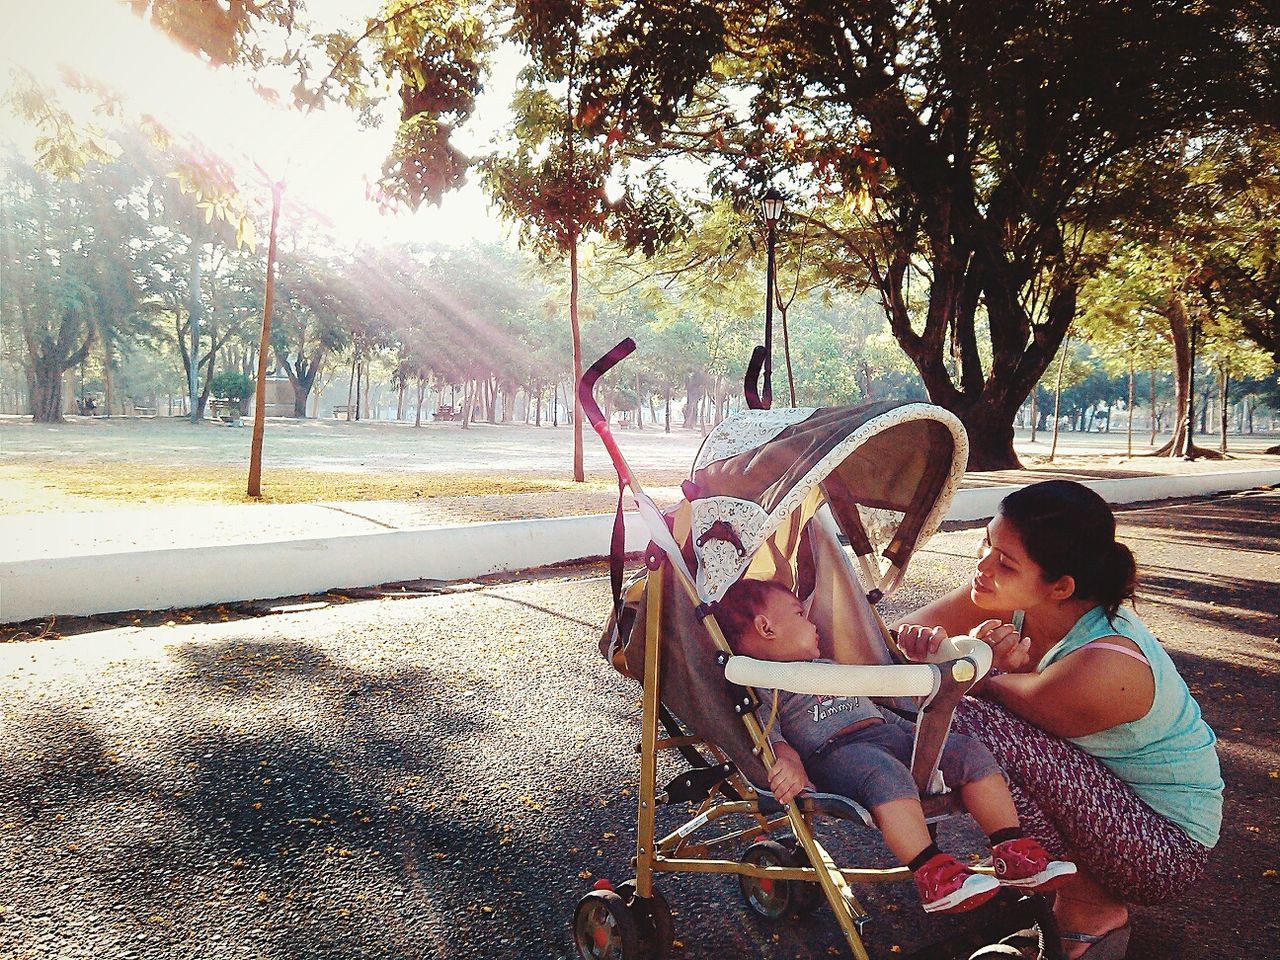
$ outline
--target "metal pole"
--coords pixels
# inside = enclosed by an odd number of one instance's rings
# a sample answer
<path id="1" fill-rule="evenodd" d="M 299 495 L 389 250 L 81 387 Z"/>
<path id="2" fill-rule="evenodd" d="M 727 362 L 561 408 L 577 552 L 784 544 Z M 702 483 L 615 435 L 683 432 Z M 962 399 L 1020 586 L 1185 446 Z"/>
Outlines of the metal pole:
<path id="1" fill-rule="evenodd" d="M 193 425 L 198 422 L 198 375 L 199 359 L 198 355 L 200 310 L 201 305 L 199 290 L 201 277 L 200 262 L 200 245 L 198 241 L 193 240 L 193 253 L 189 281 L 189 295 L 190 341 L 189 386 L 190 419 Z"/>
<path id="2" fill-rule="evenodd" d="M 772 394 L 771 380 L 772 364 L 772 332 L 774 271 L 775 263 L 775 220 L 768 220 L 767 245 L 766 310 L 765 335 L 765 355 L 763 367 L 763 386 L 762 397 L 765 409 L 771 408 Z"/>
<path id="3" fill-rule="evenodd" d="M 1195 461 L 1193 438 L 1194 432 L 1195 394 L 1194 387 L 1195 379 L 1196 345 L 1199 332 L 1199 319 L 1192 321 L 1190 337 L 1190 358 L 1188 374 L 1188 388 L 1185 433 L 1185 443 L 1184 460 L 1191 462 Z"/>

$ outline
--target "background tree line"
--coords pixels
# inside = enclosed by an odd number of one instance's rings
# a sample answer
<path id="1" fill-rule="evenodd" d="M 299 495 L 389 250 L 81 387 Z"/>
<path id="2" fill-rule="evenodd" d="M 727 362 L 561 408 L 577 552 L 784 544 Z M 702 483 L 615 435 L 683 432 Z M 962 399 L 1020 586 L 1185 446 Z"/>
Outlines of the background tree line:
<path id="1" fill-rule="evenodd" d="M 689 409 L 723 415 L 744 347 L 759 336 L 760 229 L 753 202 L 765 185 L 783 186 L 791 200 L 782 231 L 792 274 L 777 285 L 785 348 L 792 348 L 796 400 L 875 396 L 873 378 L 911 364 L 898 392 L 919 390 L 959 415 L 970 432 L 973 468 L 1016 465 L 1011 433 L 1016 419 L 1043 420 L 1037 384 L 1071 387 L 1067 346 L 1087 340 L 1109 373 L 1120 363 L 1129 407 L 1142 372 L 1172 366 L 1176 426 L 1186 421 L 1193 350 L 1213 368 L 1224 398 L 1241 379 L 1272 376 L 1280 348 L 1280 280 L 1274 223 L 1280 222 L 1280 152 L 1273 112 L 1280 88 L 1280 30 L 1269 7 L 1245 0 L 1194 5 L 1104 4 L 893 4 L 845 9 L 804 2 L 666 4 L 392 0 L 359 25 L 273 48 L 272 29 L 287 26 L 305 35 L 303 4 L 266 4 L 207 20 L 174 0 L 149 0 L 133 6 L 214 63 L 281 64 L 297 71 L 296 100 L 306 106 L 334 100 L 367 111 L 388 77 L 400 99 L 400 128 L 379 189 L 383 202 L 433 203 L 477 165 L 500 211 L 519 226 L 523 246 L 567 274 L 540 273 L 542 319 L 567 321 L 570 343 L 557 362 L 578 372 L 592 324 L 676 339 L 678 358 L 699 357 L 696 372 L 653 363 L 651 397 L 683 386 Z M 421 278 L 412 263 L 361 263 L 352 259 L 324 272 L 357 280 L 344 292 L 296 281 L 288 302 L 306 324 L 327 313 L 332 331 L 284 334 L 280 364 L 300 391 L 336 350 L 349 362 L 352 406 L 388 352 L 400 384 L 449 381 L 462 387 L 465 411 L 513 394 L 512 383 L 560 376 L 531 365 L 543 352 L 525 348 L 510 357 L 511 375 L 432 339 L 431 322 L 389 307 Z M 135 290 L 94 287 L 94 264 L 111 251 L 110 228 L 73 245 L 79 270 L 39 312 L 73 322 L 30 335 L 33 297 L 9 297 L 23 328 L 33 410 L 53 372 L 101 345 L 107 374 L 112 323 L 93 322 L 87 303 L 118 311 Z M 226 249 L 224 276 L 216 238 L 197 233 L 236 220 L 208 189 L 185 232 L 174 201 L 170 264 L 156 275 L 168 292 L 143 291 L 140 314 L 166 296 L 176 352 L 182 355 L 182 269 L 185 264 L 187 315 L 199 319 L 218 284 L 202 285 L 202 269 L 230 278 L 243 252 Z M 448 138 L 470 118 L 499 36 L 520 46 L 530 62 L 515 93 L 511 136 L 485 157 L 465 158 Z M 204 371 L 232 341 L 232 309 L 182 362 Z M 580 258 L 599 255 L 595 291 L 608 296 L 579 324 Z M 433 289 L 428 296 L 460 331 L 494 328 Z M 46 218 L 69 223 L 89 210 L 84 200 L 55 201 Z M 41 165 L 55 172 L 74 166 L 47 150 Z M 1167 452 L 1185 453 L 1192 439 L 1175 433 Z M 670 172 L 700 170 L 705 190 Z M 79 154 L 101 160 L 92 139 L 80 138 Z M 557 346 L 563 340 L 547 325 L 538 343 Z M 433 366 L 422 366 L 426 342 L 433 341 Z M 38 254 L 14 273 L 40 268 Z M 869 301 L 884 322 L 869 322 Z"/>

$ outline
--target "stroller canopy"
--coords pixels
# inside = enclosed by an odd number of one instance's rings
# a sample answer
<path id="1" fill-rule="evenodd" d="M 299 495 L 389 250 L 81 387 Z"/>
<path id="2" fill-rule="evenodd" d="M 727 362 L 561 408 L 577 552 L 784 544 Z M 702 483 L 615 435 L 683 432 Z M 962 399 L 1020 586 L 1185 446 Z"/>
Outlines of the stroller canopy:
<path id="1" fill-rule="evenodd" d="M 795 511 L 813 502 L 811 498 L 819 484 L 839 527 L 858 558 L 869 590 L 892 593 L 915 549 L 936 530 L 963 475 L 967 459 L 967 438 L 957 417 L 933 404 L 882 402 L 853 407 L 750 410 L 730 415 L 710 432 L 696 458 L 690 477 L 697 489 L 691 500 L 691 538 L 696 558 L 696 586 L 704 602 L 715 602 L 746 570 L 758 550 Z"/>

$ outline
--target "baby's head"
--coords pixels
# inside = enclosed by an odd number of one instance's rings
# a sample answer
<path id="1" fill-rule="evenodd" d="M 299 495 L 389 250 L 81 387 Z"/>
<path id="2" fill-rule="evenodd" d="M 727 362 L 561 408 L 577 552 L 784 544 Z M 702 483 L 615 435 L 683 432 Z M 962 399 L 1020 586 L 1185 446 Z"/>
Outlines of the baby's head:
<path id="1" fill-rule="evenodd" d="M 716 609 L 716 619 L 735 653 L 763 660 L 778 661 L 806 661 L 820 657 L 817 629 L 807 617 L 796 595 L 777 581 L 747 579 L 743 578 L 728 589 Z"/>

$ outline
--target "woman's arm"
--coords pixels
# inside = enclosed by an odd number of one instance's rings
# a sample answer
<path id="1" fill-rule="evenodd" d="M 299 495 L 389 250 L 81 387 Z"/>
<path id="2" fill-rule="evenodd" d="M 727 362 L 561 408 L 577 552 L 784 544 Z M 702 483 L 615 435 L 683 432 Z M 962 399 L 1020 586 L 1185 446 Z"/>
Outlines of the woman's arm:
<path id="1" fill-rule="evenodd" d="M 1154 677 L 1149 667 L 1131 658 L 1113 653 L 1077 651 L 1038 673 L 1003 674 L 989 677 L 981 687 L 981 696 L 1001 704 L 1014 714 L 1054 735 L 1066 738 L 1083 736 L 1142 718 L 1150 711 L 1154 698 Z M 1123 638 L 1107 638 L 1122 642 Z"/>
<path id="2" fill-rule="evenodd" d="M 933 627 L 941 626 L 949 636 L 966 634 L 985 620 L 995 618 L 1007 621 L 1012 619 L 1013 611 L 998 612 L 984 611 L 972 602 L 969 586 L 963 586 L 898 619 L 892 626 L 909 624 Z"/>

